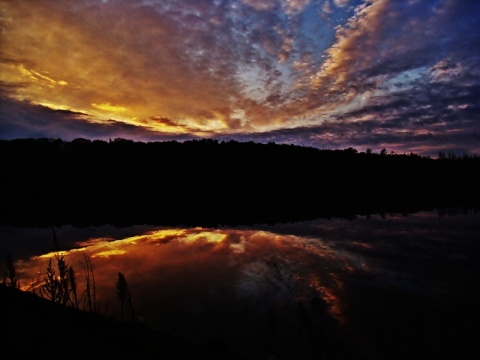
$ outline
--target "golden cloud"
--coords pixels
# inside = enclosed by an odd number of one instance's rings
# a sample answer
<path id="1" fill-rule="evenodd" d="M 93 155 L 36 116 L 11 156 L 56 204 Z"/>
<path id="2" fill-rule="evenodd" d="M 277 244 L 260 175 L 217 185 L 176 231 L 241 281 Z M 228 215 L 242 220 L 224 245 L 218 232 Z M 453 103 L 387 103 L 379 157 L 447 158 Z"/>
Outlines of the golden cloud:
<path id="1" fill-rule="evenodd" d="M 219 70 L 215 63 L 206 63 L 187 52 L 192 50 L 183 43 L 196 35 L 186 26 L 174 21 L 169 14 L 158 14 L 139 4 L 128 3 L 64 2 L 60 7 L 57 1 L 36 2 L 2 2 L 4 32 L 2 36 L 3 58 L 15 60 L 9 63 L 3 62 L 1 81 L 20 85 L 14 98 L 41 103 L 58 104 L 108 118 L 121 114 L 122 121 L 142 125 L 146 120 L 155 129 L 155 117 L 167 117 L 177 124 L 185 122 L 199 128 L 209 128 L 203 121 L 196 121 L 196 114 L 201 108 L 205 111 L 227 107 L 231 96 L 236 94 L 234 79 L 209 73 Z M 222 113 L 221 122 L 228 122 L 228 115 Z M 160 130 L 165 130 L 165 123 L 161 122 Z M 205 49 L 206 54 L 216 49 Z"/>

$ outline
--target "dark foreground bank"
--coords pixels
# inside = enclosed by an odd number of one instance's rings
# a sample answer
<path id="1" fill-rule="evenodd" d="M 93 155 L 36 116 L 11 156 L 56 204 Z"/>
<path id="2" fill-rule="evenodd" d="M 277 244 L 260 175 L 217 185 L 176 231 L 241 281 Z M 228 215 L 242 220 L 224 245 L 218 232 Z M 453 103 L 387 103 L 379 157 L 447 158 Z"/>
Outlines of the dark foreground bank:
<path id="1" fill-rule="evenodd" d="M 231 350 L 219 344 L 197 344 L 180 339 L 168 334 L 152 330 L 141 324 L 121 322 L 92 313 L 73 309 L 39 297 L 31 293 L 25 292 L 0 284 L 0 314 L 1 318 L 0 347 L 0 358 L 33 359 L 126 359 L 248 359 L 235 354 Z"/>
<path id="2" fill-rule="evenodd" d="M 319 356 L 305 354 L 300 358 L 291 354 L 268 354 L 263 352 L 249 355 L 241 354 L 221 341 L 211 341 L 207 343 L 197 343 L 154 330 L 141 323 L 122 322 L 93 313 L 74 309 L 39 297 L 37 295 L 0 284 L 0 315 L 1 319 L 0 334 L 0 358 L 37 359 L 51 358 L 57 359 L 162 359 L 261 360 L 293 359 L 304 360 L 368 360 L 361 350 L 352 346 L 352 340 L 345 337 L 335 339 L 332 334 L 330 346 L 336 347 L 335 352 Z"/>

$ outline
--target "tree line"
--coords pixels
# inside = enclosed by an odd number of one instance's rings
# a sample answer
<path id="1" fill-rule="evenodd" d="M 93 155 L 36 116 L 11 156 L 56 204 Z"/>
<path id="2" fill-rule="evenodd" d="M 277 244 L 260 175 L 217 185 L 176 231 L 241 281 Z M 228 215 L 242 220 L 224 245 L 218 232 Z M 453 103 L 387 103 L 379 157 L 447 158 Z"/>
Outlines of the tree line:
<path id="1" fill-rule="evenodd" d="M 226 141 L 207 139 L 186 141 L 140 142 L 119 138 L 110 141 L 92 140 L 80 138 L 72 141 L 57 139 L 21 139 L 0 141 L 0 194 L 2 201 L 0 212 L 2 221 L 9 223 L 83 223 L 87 224 L 112 223 L 147 223 L 210 225 L 261 222 L 291 221 L 320 216 L 344 216 L 380 212 L 406 212 L 435 207 L 479 207 L 480 158 L 473 156 L 455 156 L 443 154 L 436 159 L 415 154 L 393 154 L 384 150 L 376 154 L 370 149 L 362 153 L 353 148 L 330 150 L 285 144 Z"/>

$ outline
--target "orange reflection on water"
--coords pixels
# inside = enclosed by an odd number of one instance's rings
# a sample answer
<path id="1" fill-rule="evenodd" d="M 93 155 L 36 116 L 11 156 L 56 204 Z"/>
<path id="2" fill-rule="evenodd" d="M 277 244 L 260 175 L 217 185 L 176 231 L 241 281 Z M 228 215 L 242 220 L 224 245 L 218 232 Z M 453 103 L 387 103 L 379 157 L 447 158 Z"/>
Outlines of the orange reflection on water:
<path id="1" fill-rule="evenodd" d="M 55 265 L 55 255 L 63 255 L 68 265 L 75 269 L 80 298 L 86 287 L 84 267 L 87 256 L 91 260 L 96 288 L 96 297 L 100 308 L 109 315 L 118 315 L 119 307 L 115 286 L 119 271 L 125 275 L 132 295 L 136 316 L 144 319 L 154 326 L 163 324 L 159 327 L 191 326 L 193 336 L 198 336 L 205 331 L 200 323 L 193 327 L 193 314 L 200 315 L 213 311 L 225 315 L 235 308 L 236 314 L 241 317 L 242 307 L 255 303 L 257 310 L 262 302 L 272 307 L 276 302 L 305 301 L 315 293 L 331 304 L 330 313 L 341 320 L 343 287 L 341 271 L 355 271 L 344 254 L 337 253 L 318 239 L 253 230 L 192 228 L 194 229 L 161 229 L 119 240 L 107 238 L 93 238 L 78 243 L 75 249 L 38 255 L 27 261 L 17 262 L 21 279 L 31 279 L 29 284 L 23 284 L 23 290 L 39 289 L 42 285 L 49 258 Z M 217 323 L 217 327 L 227 326 Z"/>

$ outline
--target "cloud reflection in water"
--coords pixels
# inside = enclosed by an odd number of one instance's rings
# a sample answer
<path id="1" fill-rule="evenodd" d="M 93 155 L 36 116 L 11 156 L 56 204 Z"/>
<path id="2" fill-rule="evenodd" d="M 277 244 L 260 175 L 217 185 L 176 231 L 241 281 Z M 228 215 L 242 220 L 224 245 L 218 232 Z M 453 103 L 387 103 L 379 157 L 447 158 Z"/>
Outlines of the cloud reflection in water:
<path id="1" fill-rule="evenodd" d="M 281 235 L 262 230 L 210 229 L 195 228 L 157 230 L 119 240 L 107 238 L 93 238 L 77 243 L 77 248 L 61 252 L 67 261 L 76 271 L 80 290 L 85 287 L 82 271 L 83 253 L 92 259 L 100 308 L 111 314 L 118 314 L 119 304 L 115 287 L 118 272 L 125 274 L 131 292 L 136 314 L 153 327 L 175 333 L 186 333 L 193 338 L 202 339 L 235 333 L 244 340 L 254 342 L 259 333 L 266 330 L 266 317 L 269 311 L 281 304 L 291 306 L 294 300 L 303 300 L 307 302 L 315 295 L 322 296 L 331 303 L 331 314 L 341 318 L 342 271 L 354 271 L 354 267 L 347 265 L 348 260 L 341 257 L 320 240 L 292 235 Z M 21 278 L 42 280 L 49 258 L 54 258 L 55 252 L 50 252 L 21 263 Z M 276 278 L 276 269 L 281 269 L 285 278 L 292 284 L 293 296 L 289 291 L 288 285 L 279 283 Z M 24 284 L 24 290 L 32 286 Z"/>
<path id="2" fill-rule="evenodd" d="M 271 319 L 278 320 L 282 310 L 284 327 L 280 339 L 292 339 L 299 334 L 290 315 L 296 311 L 292 300 L 301 300 L 305 303 L 316 294 L 330 302 L 329 314 L 356 330 L 357 340 L 370 345 L 370 350 L 397 359 L 416 351 L 427 356 L 452 351 L 468 346 L 460 335 L 480 317 L 477 308 L 480 292 L 477 285 L 479 274 L 476 256 L 480 250 L 478 215 L 467 214 L 451 217 L 440 217 L 436 212 L 422 212 L 411 216 L 361 217 L 354 219 L 320 219 L 313 221 L 229 229 L 165 229 L 141 227 L 137 233 L 120 229 L 122 236 L 108 235 L 104 228 L 69 243 L 63 250 L 68 264 L 76 269 L 80 290 L 84 286 L 82 268 L 83 252 L 92 259 L 97 287 L 97 298 L 104 313 L 118 315 L 119 307 L 115 286 L 119 270 L 125 274 L 131 291 L 136 314 L 154 327 L 197 340 L 228 339 L 228 343 L 249 353 L 270 334 Z M 36 256 L 22 256 L 5 248 L 22 259 L 16 262 L 22 286 L 28 289 L 27 279 L 42 279 L 49 260 L 56 252 L 36 252 Z M 58 229 L 60 243 L 65 242 L 72 229 Z M 16 238 L 13 229 L 11 236 L 17 244 L 23 244 L 22 238 Z M 406 345 L 400 351 L 393 345 L 399 342 Z"/>

